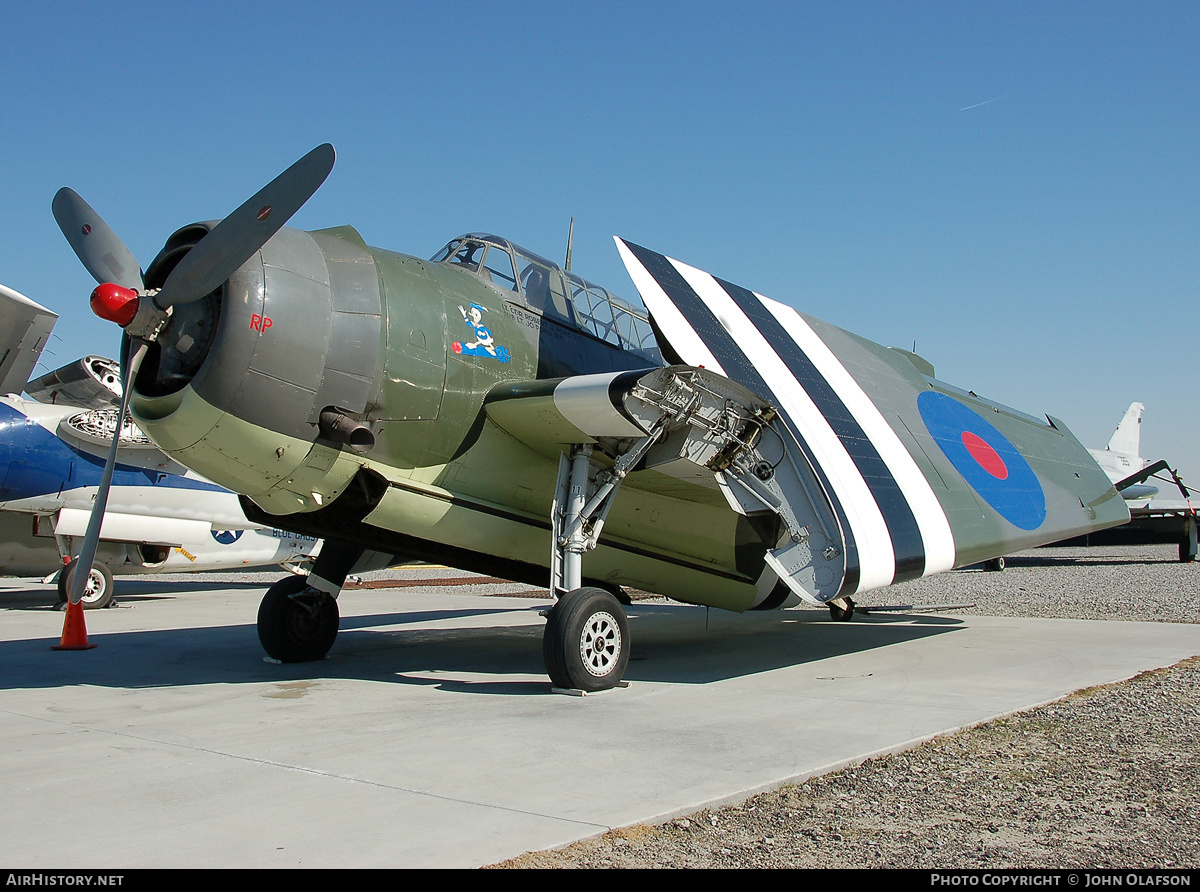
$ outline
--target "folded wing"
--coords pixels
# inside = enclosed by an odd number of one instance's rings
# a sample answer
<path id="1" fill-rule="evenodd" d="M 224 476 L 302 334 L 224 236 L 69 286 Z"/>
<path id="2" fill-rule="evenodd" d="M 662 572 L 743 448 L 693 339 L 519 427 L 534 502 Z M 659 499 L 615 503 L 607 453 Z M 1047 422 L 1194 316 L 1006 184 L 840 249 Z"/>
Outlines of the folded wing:
<path id="1" fill-rule="evenodd" d="M 873 343 L 690 266 L 618 239 L 619 251 L 648 309 L 665 355 L 725 375 L 776 408 L 796 466 L 809 468 L 830 504 L 843 538 L 846 566 L 840 593 L 846 595 L 949 569 L 1126 522 L 1129 513 L 1108 480 L 1085 449 L 1057 418 L 1044 422 L 978 398 L 932 378 L 932 368 L 920 358 Z"/>

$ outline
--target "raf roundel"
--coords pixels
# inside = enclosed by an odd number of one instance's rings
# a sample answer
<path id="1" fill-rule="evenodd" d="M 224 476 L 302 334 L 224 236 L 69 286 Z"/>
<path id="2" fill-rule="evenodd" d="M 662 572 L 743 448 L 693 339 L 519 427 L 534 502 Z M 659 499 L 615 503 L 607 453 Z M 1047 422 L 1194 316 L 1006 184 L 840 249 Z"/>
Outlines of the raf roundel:
<path id="1" fill-rule="evenodd" d="M 929 432 L 942 451 L 975 492 L 1005 519 L 1020 529 L 1033 530 L 1041 526 L 1047 515 L 1044 490 L 1030 466 L 1013 445 L 996 428 L 980 415 L 951 397 L 934 391 L 924 391 L 917 397 L 918 409 Z"/>

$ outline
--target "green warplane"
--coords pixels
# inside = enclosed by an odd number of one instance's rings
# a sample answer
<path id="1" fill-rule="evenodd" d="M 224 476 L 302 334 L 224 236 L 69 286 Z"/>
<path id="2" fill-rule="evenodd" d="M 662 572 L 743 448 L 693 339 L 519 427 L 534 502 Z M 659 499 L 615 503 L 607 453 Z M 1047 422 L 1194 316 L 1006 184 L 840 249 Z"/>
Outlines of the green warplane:
<path id="1" fill-rule="evenodd" d="M 880 346 L 694 268 L 618 238 L 618 249 L 646 306 L 637 306 L 504 238 L 478 233 L 455 238 L 429 261 L 368 246 L 350 226 L 309 232 L 283 227 L 333 169 L 334 148 L 323 144 L 222 220 L 177 230 L 145 271 L 87 203 L 66 188 L 55 197 L 54 216 L 80 259 L 98 281 L 92 308 L 124 329 L 125 398 L 139 426 L 170 456 L 241 495 L 244 511 L 255 522 L 322 538 L 326 543 L 310 577 L 286 577 L 268 589 L 258 612 L 258 633 L 268 655 L 285 662 L 324 657 L 338 632 L 337 597 L 349 573 L 371 562 L 420 559 L 549 587 L 554 597 L 542 643 L 547 671 L 557 687 L 599 691 L 620 682 L 630 653 L 625 586 L 731 611 L 827 604 L 834 619 L 849 619 L 862 592 L 1128 521 L 1124 500 L 1062 421 L 1026 416 L 935 380 L 932 365 L 910 352 Z"/>

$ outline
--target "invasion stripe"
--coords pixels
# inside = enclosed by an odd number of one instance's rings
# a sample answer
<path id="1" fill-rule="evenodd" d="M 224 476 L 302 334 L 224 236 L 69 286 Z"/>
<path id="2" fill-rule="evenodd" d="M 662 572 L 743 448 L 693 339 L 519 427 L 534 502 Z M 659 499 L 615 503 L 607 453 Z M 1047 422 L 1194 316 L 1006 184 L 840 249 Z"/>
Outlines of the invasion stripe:
<path id="1" fill-rule="evenodd" d="M 708 344 L 695 332 L 689 321 L 671 299 L 667 298 L 662 286 L 651 273 L 640 257 L 655 258 L 662 256 L 625 242 L 619 238 L 615 238 L 618 250 L 639 293 L 643 294 L 661 292 L 666 299 L 654 313 L 658 318 L 660 332 L 663 323 L 667 323 L 676 337 L 670 348 L 681 357 L 688 356 L 686 364 L 703 366 L 727 377 L 728 374 L 709 348 Z M 632 262 L 635 258 L 632 251 L 635 247 L 639 253 L 636 262 Z"/>
<path id="2" fill-rule="evenodd" d="M 922 577 L 926 568 L 924 539 L 914 512 L 891 469 L 882 457 L 876 444 L 866 432 L 846 403 L 792 335 L 749 290 L 720 279 L 715 279 L 762 335 L 769 349 L 773 348 L 811 399 L 843 445 L 861 474 L 885 519 L 895 554 L 895 582 Z"/>
<path id="3" fill-rule="evenodd" d="M 908 523 L 895 505 L 881 499 L 865 469 L 833 424 L 834 420 L 853 423 L 844 407 L 821 378 L 821 402 L 801 384 L 779 351 L 791 340 L 784 337 L 781 345 L 767 337 L 739 307 L 718 281 L 707 273 L 676 261 L 670 261 L 746 356 L 754 356 L 753 363 L 778 398 L 779 405 L 805 433 L 821 467 L 827 472 L 857 535 L 862 576 L 859 591 L 885 586 L 896 580 L 898 560 L 896 539 L 916 550 L 915 568 L 904 566 L 918 577 L 925 563 L 914 518 L 876 454 L 873 470 L 892 482 L 893 491 L 884 495 L 892 501 L 899 500 Z M 865 440 L 859 429 L 859 444 Z M 911 561 L 912 555 L 900 553 Z"/>
<path id="4" fill-rule="evenodd" d="M 845 538 L 846 571 L 838 594 L 847 595 L 857 591 L 861 581 L 861 559 L 854 529 L 822 463 L 816 460 L 812 449 L 781 401 L 709 308 L 666 257 L 636 245 L 618 240 L 618 248 L 637 262 L 627 264 L 638 288 L 644 294 L 662 293 L 667 303 L 657 313 L 662 321 L 668 317 L 672 333 L 679 330 L 687 344 L 679 353 L 694 364 L 702 364 L 718 371 L 771 401 L 780 408 L 781 418 L 803 451 L 810 465 L 819 476 L 825 492 L 829 495 Z M 713 364 L 697 362 L 701 358 L 708 358 Z M 875 567 L 870 575 L 873 580 L 877 571 Z"/>
<path id="5" fill-rule="evenodd" d="M 950 523 L 928 480 L 901 439 L 879 409 L 829 346 L 795 308 L 755 293 L 755 298 L 775 317 L 783 331 L 804 351 L 820 375 L 828 381 L 867 435 L 888 467 L 916 518 L 924 546 L 926 575 L 951 569 L 955 566 L 956 548 Z"/>

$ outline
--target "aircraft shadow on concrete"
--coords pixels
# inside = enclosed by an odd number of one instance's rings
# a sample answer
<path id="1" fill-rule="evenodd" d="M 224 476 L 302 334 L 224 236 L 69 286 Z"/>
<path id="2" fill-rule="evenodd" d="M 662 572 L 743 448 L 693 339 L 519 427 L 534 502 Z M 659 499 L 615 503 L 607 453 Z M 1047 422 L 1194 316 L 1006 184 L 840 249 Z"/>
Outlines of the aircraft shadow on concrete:
<path id="1" fill-rule="evenodd" d="M 129 606 L 138 602 L 170 599 L 181 593 L 196 591 L 211 591 L 215 587 L 211 581 L 172 581 L 117 578 L 114 587 L 114 602 L 118 607 L 122 604 Z M 43 609 L 62 610 L 62 604 L 53 585 L 39 583 L 37 588 L 16 587 L 0 589 L 0 609 Z M 219 586 L 224 589 L 243 589 L 261 594 L 266 587 L 263 582 L 245 581 L 222 581 Z"/>
<path id="2" fill-rule="evenodd" d="M 1006 557 L 1007 570 L 1027 568 L 1056 567 L 1075 567 L 1080 568 L 1110 566 L 1121 567 L 1130 567 L 1151 565 L 1155 566 L 1176 561 L 1173 555 L 1169 558 L 1138 556 L 1091 555 L 1084 556 L 1076 555 L 1055 555 L 1052 550 L 1034 556 Z M 988 572 L 980 564 L 972 567 L 960 569 L 954 572 Z"/>
<path id="3" fill-rule="evenodd" d="M 551 692 L 542 658 L 542 623 L 477 624 L 481 618 L 545 609 L 541 604 L 522 609 L 510 607 L 430 610 L 343 617 L 338 638 L 327 659 L 310 663 L 278 664 L 265 661 L 254 624 L 97 634 L 88 632 L 95 649 L 78 652 L 51 651 L 59 636 L 0 643 L 0 690 L 49 688 L 77 684 L 129 689 L 221 683 L 236 684 L 346 678 L 503 695 L 527 695 Z M 833 622 L 824 610 L 775 611 L 740 615 L 677 604 L 635 605 L 629 609 L 632 649 L 625 680 L 681 684 L 704 684 L 927 638 L 963 627 L 963 620 L 935 615 L 857 617 L 851 622 Z M 450 625 L 430 629 L 434 622 Z"/>

